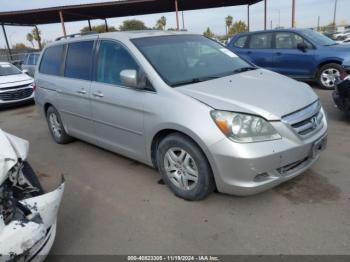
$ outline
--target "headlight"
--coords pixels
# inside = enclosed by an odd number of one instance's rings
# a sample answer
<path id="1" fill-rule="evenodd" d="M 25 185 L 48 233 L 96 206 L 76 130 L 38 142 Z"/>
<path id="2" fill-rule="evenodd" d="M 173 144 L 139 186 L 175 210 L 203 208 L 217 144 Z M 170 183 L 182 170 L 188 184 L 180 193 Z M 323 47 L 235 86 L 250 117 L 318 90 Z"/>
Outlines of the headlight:
<path id="1" fill-rule="evenodd" d="M 246 114 L 229 112 L 227 111 L 219 111 L 215 110 L 210 112 L 213 119 L 219 128 L 227 137 L 236 142 L 243 143 L 266 141 L 280 139 L 281 137 L 278 133 L 270 123 L 264 119 L 260 117 Z"/>

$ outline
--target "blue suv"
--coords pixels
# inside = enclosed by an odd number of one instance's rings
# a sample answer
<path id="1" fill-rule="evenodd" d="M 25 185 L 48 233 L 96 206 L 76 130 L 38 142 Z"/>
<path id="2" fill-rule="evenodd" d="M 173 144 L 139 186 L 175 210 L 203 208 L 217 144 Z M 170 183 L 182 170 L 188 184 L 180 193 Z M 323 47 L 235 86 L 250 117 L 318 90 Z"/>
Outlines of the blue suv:
<path id="1" fill-rule="evenodd" d="M 342 69 L 341 63 L 345 60 L 350 59 L 350 46 L 339 44 L 327 37 L 311 29 L 290 29 L 286 30 L 271 30 L 237 34 L 231 40 L 228 44 L 229 48 L 242 57 L 261 67 L 301 80 L 316 80 L 323 89 L 333 89 L 335 85 L 336 79 L 340 76 Z"/>

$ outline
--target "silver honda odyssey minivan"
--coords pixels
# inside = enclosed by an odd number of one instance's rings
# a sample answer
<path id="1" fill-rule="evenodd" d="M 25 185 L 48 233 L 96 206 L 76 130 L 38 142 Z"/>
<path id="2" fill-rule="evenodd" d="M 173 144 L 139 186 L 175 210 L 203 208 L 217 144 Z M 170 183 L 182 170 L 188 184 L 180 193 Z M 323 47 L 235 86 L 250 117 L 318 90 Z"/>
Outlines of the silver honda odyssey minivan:
<path id="1" fill-rule="evenodd" d="M 181 32 L 135 31 L 131 32 L 118 32 L 80 36 L 75 35 L 55 41 L 44 49 L 37 65 L 35 76 L 36 91 L 35 96 L 37 106 L 46 119 L 53 138 L 57 143 L 66 144 L 77 138 L 129 157 L 158 169 L 164 181 L 177 196 L 189 200 L 201 200 L 216 189 L 220 192 L 237 195 L 250 195 L 266 190 L 301 174 L 316 162 L 327 142 L 327 126 L 326 117 L 318 97 L 308 85 L 270 71 L 262 69 L 242 59 L 228 49 L 216 42 L 199 35 Z"/>

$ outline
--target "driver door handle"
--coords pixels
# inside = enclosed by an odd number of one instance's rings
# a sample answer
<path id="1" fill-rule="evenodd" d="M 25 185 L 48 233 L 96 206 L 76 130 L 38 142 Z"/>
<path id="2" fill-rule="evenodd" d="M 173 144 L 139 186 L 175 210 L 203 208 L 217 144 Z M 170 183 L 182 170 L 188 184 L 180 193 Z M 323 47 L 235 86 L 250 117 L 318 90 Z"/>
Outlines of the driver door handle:
<path id="1" fill-rule="evenodd" d="M 101 92 L 96 92 L 92 94 L 94 95 L 93 96 L 101 98 L 105 97 L 104 96 Z"/>

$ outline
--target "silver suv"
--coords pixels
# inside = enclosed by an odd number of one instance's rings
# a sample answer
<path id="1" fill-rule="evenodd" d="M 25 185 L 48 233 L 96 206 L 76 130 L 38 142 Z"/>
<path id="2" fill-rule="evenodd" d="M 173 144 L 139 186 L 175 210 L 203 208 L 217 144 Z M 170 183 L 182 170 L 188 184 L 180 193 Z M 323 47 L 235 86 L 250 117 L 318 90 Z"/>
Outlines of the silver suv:
<path id="1" fill-rule="evenodd" d="M 47 46 L 42 53 L 35 75 L 36 91 L 35 98 L 39 109 L 47 121 L 54 140 L 61 144 L 71 142 L 73 137 L 89 142 L 152 166 L 159 170 L 164 181 L 176 195 L 188 200 L 201 200 L 216 188 L 220 192 L 238 195 L 254 194 L 268 189 L 300 174 L 313 165 L 326 145 L 327 135 L 327 122 L 318 97 L 308 85 L 260 68 L 243 60 L 220 44 L 199 35 L 186 33 L 143 31 L 139 32 L 118 32 L 61 39 Z"/>

